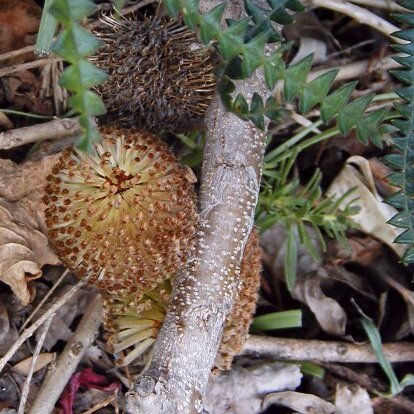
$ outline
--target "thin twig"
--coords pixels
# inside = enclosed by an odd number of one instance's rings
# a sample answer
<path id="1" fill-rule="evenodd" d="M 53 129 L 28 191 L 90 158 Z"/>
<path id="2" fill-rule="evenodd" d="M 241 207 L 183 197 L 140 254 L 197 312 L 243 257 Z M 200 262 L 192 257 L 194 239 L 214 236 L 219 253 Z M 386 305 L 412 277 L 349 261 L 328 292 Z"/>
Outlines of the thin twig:
<path id="1" fill-rule="evenodd" d="M 99 403 L 92 407 L 86 411 L 81 414 L 91 414 L 97 411 L 98 409 L 106 407 L 106 406 L 115 401 L 116 401 L 117 396 L 115 392 L 115 395 L 113 395 L 105 399 Z"/>
<path id="2" fill-rule="evenodd" d="M 42 414 L 52 412 L 54 406 L 69 380 L 72 375 L 75 371 L 85 352 L 92 344 L 101 322 L 102 310 L 101 298 L 100 295 L 96 295 L 87 308 L 81 321 L 73 336 L 56 362 L 55 366 L 48 373 L 42 385 L 30 410 L 30 414 Z"/>
<path id="3" fill-rule="evenodd" d="M 0 133 L 0 149 L 6 150 L 30 143 L 52 139 L 60 139 L 80 134 L 81 130 L 77 118 L 65 118 L 53 120 L 48 122 L 11 130 Z"/>
<path id="4" fill-rule="evenodd" d="M 377 363 L 378 361 L 375 353 L 369 344 L 365 344 L 359 345 L 345 342 L 333 341 L 308 340 L 287 338 L 277 338 L 265 336 L 250 336 L 244 346 L 242 353 L 244 355 L 255 355 L 263 357 L 272 357 L 284 360 L 315 360 L 325 362 L 358 363 Z M 406 342 L 384 343 L 383 346 L 384 356 L 391 362 L 405 362 L 414 360 L 414 344 Z"/>
<path id="5" fill-rule="evenodd" d="M 43 305 L 56 289 L 64 279 L 70 271 L 66 269 L 59 278 L 53 286 L 48 291 L 37 306 L 36 307 L 25 321 L 19 331 L 19 333 L 21 333 Z"/>
<path id="6" fill-rule="evenodd" d="M 90 274 L 77 283 L 73 288 L 64 295 L 54 304 L 37 320 L 28 328 L 23 332 L 17 340 L 11 347 L 7 353 L 1 358 L 0 363 L 0 373 L 4 368 L 5 366 L 15 353 L 25 341 L 33 335 L 39 327 L 43 325 L 46 321 L 55 315 L 58 309 L 66 303 L 69 299 L 73 297 L 76 292 L 82 287 L 86 285 L 90 277 Z"/>
<path id="7" fill-rule="evenodd" d="M 13 73 L 24 70 L 31 69 L 44 66 L 50 63 L 61 61 L 61 59 L 56 57 L 52 57 L 50 58 L 40 59 L 33 61 L 25 63 L 17 64 L 5 67 L 0 69 L 0 78 L 6 76 L 10 75 Z"/>
<path id="8" fill-rule="evenodd" d="M 32 358 L 27 376 L 25 380 L 20 401 L 18 410 L 18 414 L 24 414 L 26 402 L 29 394 L 31 381 L 34 371 L 36 363 L 41 351 L 42 347 L 51 324 L 54 316 L 52 315 L 44 324 L 42 333 L 39 339 L 34 352 Z"/>
<path id="9" fill-rule="evenodd" d="M 401 30 L 399 28 L 391 23 L 372 12 L 366 9 L 344 0 L 312 0 L 308 3 L 316 7 L 322 7 L 345 14 L 358 22 L 369 26 L 389 37 L 394 32 Z M 399 39 L 393 39 L 393 40 L 399 43 L 407 43 Z"/>

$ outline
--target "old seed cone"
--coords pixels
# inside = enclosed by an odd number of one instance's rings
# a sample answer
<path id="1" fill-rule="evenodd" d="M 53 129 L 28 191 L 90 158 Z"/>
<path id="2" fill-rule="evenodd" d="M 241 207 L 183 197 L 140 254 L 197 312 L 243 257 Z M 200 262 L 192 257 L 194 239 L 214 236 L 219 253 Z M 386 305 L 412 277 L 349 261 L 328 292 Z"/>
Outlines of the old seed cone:
<path id="1" fill-rule="evenodd" d="M 97 88 L 105 103 L 108 113 L 106 117 L 110 122 L 114 119 L 122 124 L 157 133 L 162 129 L 181 132 L 198 126 L 214 94 L 215 84 L 210 50 L 198 44 L 195 34 L 186 28 L 180 21 L 163 18 L 146 18 L 138 20 L 137 17 L 115 19 L 107 16 L 101 19 L 104 24 L 95 29 L 95 35 L 105 43 L 92 59 L 101 68 L 109 73 L 109 79 Z"/>
<path id="2" fill-rule="evenodd" d="M 72 149 L 65 150 L 60 160 L 49 176 L 44 198 L 47 208 L 45 213 L 49 236 L 54 248 L 64 264 L 80 277 L 91 273 L 91 282 L 111 294 L 129 298 L 134 303 L 141 298 L 144 290 L 151 290 L 164 280 L 170 278 L 184 262 L 194 232 L 196 220 L 196 206 L 191 173 L 184 167 L 180 166 L 172 153 L 158 138 L 150 134 L 113 127 L 101 128 L 103 141 L 95 146 L 96 154 L 88 154 Z"/>

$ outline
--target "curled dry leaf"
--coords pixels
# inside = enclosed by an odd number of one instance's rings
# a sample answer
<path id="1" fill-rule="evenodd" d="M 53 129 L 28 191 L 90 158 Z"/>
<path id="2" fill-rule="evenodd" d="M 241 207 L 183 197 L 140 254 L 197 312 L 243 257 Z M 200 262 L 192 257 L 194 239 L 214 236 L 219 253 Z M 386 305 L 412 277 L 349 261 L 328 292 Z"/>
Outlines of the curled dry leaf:
<path id="1" fill-rule="evenodd" d="M 317 271 L 306 275 L 306 277 L 301 277 L 296 284 L 292 296 L 295 298 L 308 305 L 310 309 L 313 313 L 322 329 L 328 333 L 334 335 L 343 336 L 345 332 L 347 316 L 344 310 L 336 300 L 325 295 L 321 288 L 321 285 L 324 279 L 328 279 L 329 277 L 328 273 L 322 268 Z"/>
<path id="2" fill-rule="evenodd" d="M 263 404 L 263 408 L 267 408 L 275 404 L 281 405 L 289 408 L 300 414 L 338 414 L 340 413 L 334 405 L 314 395 L 290 391 L 284 391 L 286 392 L 273 393 L 266 396 Z"/>
<path id="3" fill-rule="evenodd" d="M 33 296 L 34 290 L 28 287 L 28 282 L 41 276 L 41 267 L 46 264 L 54 265 L 59 264 L 59 260 L 48 245 L 48 239 L 42 231 L 44 227 L 43 211 L 44 207 L 41 201 L 44 186 L 46 182 L 45 178 L 56 161 L 56 156 L 50 156 L 36 163 L 26 163 L 18 165 L 8 160 L 0 160 L 0 280 L 9 285 L 13 292 L 24 305 L 28 304 Z"/>
<path id="4" fill-rule="evenodd" d="M 360 230 L 377 238 L 385 243 L 395 251 L 398 255 L 402 256 L 406 249 L 405 245 L 392 243 L 403 230 L 386 223 L 398 212 L 391 206 L 384 203 L 377 191 L 370 165 L 368 160 L 360 156 L 351 156 L 347 161 L 344 167 L 328 189 L 326 195 L 336 198 L 340 197 L 354 187 L 355 191 L 342 201 L 341 206 L 345 207 L 351 200 L 358 199 L 352 204 L 360 208 L 357 214 L 352 216 L 352 220 L 359 224 Z"/>

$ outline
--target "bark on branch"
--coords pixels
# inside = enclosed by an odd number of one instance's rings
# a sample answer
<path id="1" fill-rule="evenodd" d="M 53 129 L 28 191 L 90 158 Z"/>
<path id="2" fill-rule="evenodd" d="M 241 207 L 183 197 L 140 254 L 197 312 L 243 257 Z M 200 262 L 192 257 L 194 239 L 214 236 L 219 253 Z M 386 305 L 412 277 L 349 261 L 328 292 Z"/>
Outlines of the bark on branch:
<path id="1" fill-rule="evenodd" d="M 265 134 L 249 123 L 226 111 L 221 102 L 220 97 L 216 96 L 207 115 L 207 136 L 204 154 L 200 198 L 200 217 L 196 244 L 186 267 L 174 282 L 172 297 L 167 315 L 154 347 L 152 362 L 148 370 L 140 377 L 126 397 L 127 414 L 147 414 L 196 413 L 202 410 L 202 400 L 221 338 L 225 319 L 230 310 L 239 285 L 239 270 L 243 249 L 253 225 L 255 207 L 259 191 Z M 248 98 L 252 96 L 252 90 L 266 95 L 263 79 L 259 75 L 237 85 L 238 91 Z M 200 6 L 202 10 L 213 8 L 213 2 L 206 2 Z"/>

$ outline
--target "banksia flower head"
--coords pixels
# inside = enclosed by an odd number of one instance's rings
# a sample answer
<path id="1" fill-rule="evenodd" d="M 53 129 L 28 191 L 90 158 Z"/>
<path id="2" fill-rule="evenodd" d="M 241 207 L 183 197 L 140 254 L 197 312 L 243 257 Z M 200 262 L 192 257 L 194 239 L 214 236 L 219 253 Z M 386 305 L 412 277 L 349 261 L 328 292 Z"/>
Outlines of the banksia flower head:
<path id="1" fill-rule="evenodd" d="M 157 138 L 149 134 L 111 127 L 100 129 L 104 140 L 95 146 L 97 154 L 91 155 L 72 149 L 65 150 L 48 179 L 44 201 L 47 206 L 45 213 L 50 238 L 53 246 L 64 264 L 80 277 L 91 273 L 91 281 L 106 292 L 135 301 L 140 299 L 144 290 L 150 290 L 175 273 L 184 262 L 193 235 L 196 218 L 195 196 L 191 176 L 185 168 L 179 165 L 170 150 Z"/>
<path id="2" fill-rule="evenodd" d="M 146 292 L 140 302 L 133 302 L 130 296 L 120 297 L 108 297 L 104 302 L 104 326 L 109 333 L 108 342 L 110 350 L 115 353 L 125 352 L 126 356 L 120 360 L 119 365 L 123 366 L 127 365 L 136 359 L 143 356 L 145 361 L 146 352 L 151 349 L 160 328 L 164 320 L 171 292 L 171 284 L 168 279 L 152 291 Z M 248 336 L 249 327 L 255 310 L 260 283 L 261 263 L 261 252 L 258 233 L 253 229 L 245 248 L 240 273 L 241 285 L 231 312 L 227 318 L 220 347 L 215 362 L 214 372 L 230 369 L 234 356 L 240 353 L 242 347 Z"/>
<path id="3" fill-rule="evenodd" d="M 107 342 L 110 353 L 120 353 L 126 351 L 126 358 L 121 358 L 118 362 L 118 366 L 125 366 L 144 355 L 145 362 L 146 351 L 150 349 L 156 338 L 165 316 L 171 292 L 171 284 L 170 280 L 166 280 L 156 287 L 154 290 L 145 292 L 140 300 L 136 301 L 133 295 L 123 296 L 106 295 L 103 304 L 103 318 L 105 330 L 107 331 Z"/>
<path id="4" fill-rule="evenodd" d="M 96 89 L 102 97 L 108 112 L 105 118 L 111 120 L 115 119 L 125 125 L 135 127 L 157 133 L 162 129 L 181 132 L 198 126 L 214 94 L 215 82 L 211 60 L 211 52 L 197 43 L 196 35 L 185 27 L 180 21 L 158 18 L 138 20 L 136 16 L 131 18 L 120 17 L 119 21 L 107 16 L 102 19 L 104 25 L 95 29 L 95 35 L 103 41 L 104 45 L 92 59 L 101 68 L 109 73 L 109 79 Z"/>

